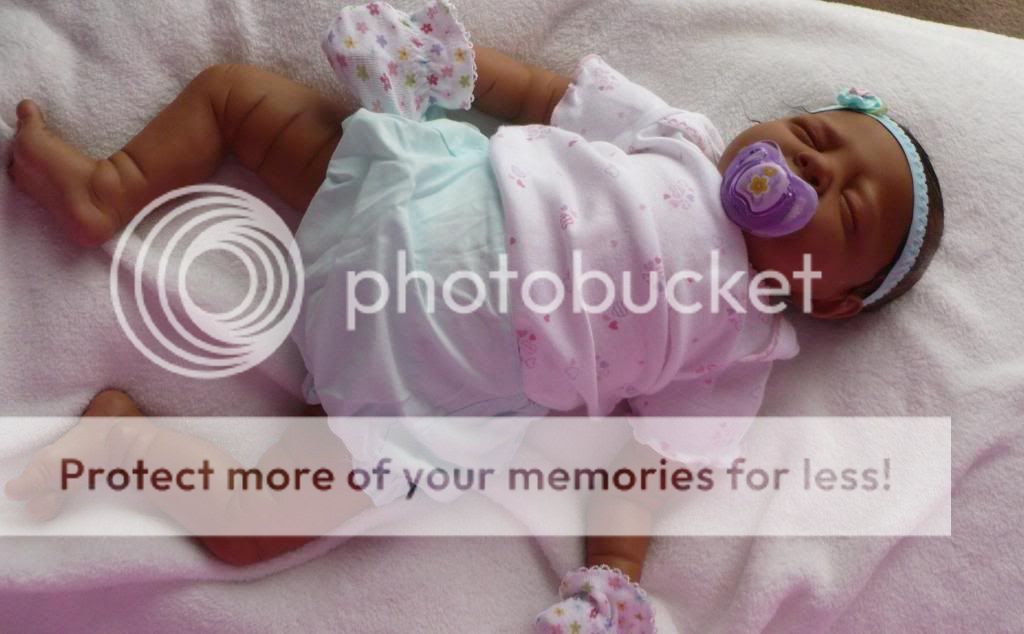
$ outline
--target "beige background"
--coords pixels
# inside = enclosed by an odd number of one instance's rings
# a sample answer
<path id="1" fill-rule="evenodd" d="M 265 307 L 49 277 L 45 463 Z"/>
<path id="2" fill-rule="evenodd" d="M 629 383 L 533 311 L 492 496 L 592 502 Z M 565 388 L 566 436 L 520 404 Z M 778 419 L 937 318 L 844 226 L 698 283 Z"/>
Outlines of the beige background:
<path id="1" fill-rule="evenodd" d="M 1024 0 L 982 0 L 972 1 L 950 0 L 832 0 L 873 9 L 895 13 L 931 21 L 985 30 L 1024 39 Z"/>

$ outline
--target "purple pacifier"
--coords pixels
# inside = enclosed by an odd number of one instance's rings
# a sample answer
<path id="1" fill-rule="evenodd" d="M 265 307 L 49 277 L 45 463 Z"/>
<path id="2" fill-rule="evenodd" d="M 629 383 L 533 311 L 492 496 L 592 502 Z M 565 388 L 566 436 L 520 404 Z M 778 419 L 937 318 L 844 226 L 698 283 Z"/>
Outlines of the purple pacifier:
<path id="1" fill-rule="evenodd" d="M 746 231 L 757 236 L 771 238 L 790 234 L 804 227 L 814 215 L 818 204 L 818 196 L 813 187 L 790 170 L 778 145 L 771 141 L 759 141 L 742 149 L 727 168 L 721 187 L 721 200 L 727 216 L 736 224 Z"/>

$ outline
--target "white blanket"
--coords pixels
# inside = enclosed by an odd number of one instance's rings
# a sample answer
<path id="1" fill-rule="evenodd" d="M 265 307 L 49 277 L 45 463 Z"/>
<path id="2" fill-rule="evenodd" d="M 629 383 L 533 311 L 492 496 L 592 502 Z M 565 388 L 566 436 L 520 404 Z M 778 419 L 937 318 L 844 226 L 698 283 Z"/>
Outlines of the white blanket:
<path id="1" fill-rule="evenodd" d="M 892 116 L 908 125 L 925 146 L 941 179 L 947 212 L 946 241 L 928 276 L 910 296 L 880 314 L 838 324 L 797 321 L 804 352 L 773 374 L 764 414 L 949 415 L 953 420 L 953 538 L 894 539 L 657 539 L 653 544 L 643 581 L 659 599 L 664 629 L 703 632 L 865 630 L 1012 631 L 1024 621 L 1021 601 L 1024 530 L 1018 522 L 1024 467 L 1019 416 L 1024 410 L 1024 294 L 1021 290 L 1024 182 L 1014 161 L 1021 156 L 1024 43 L 1018 40 L 839 5 L 805 0 L 676 2 L 672 0 L 463 0 L 458 8 L 477 42 L 567 74 L 584 53 L 595 52 L 675 105 L 708 114 L 728 139 L 754 119 L 788 116 L 787 105 L 819 106 L 850 85 L 869 87 L 889 101 Z M 317 543 L 284 559 L 241 572 L 214 563 L 189 541 L 172 539 L 39 540 L 0 539 L 0 622 L 4 631 L 93 631 L 523 631 L 532 615 L 552 602 L 560 574 L 581 561 L 582 539 L 380 539 Z M 203 67 L 228 60 L 263 65 L 326 92 L 338 91 L 319 49 L 319 34 L 338 6 L 323 0 L 204 2 L 71 3 L 10 0 L 0 7 L 0 138 L 9 137 L 17 100 L 32 96 L 67 139 L 98 155 L 113 152 L 135 133 Z M 42 211 L 0 177 L 0 414 L 73 415 L 99 390 L 112 385 L 128 390 L 149 413 L 169 415 L 284 415 L 300 410 L 301 361 L 290 344 L 246 375 L 214 382 L 183 379 L 153 366 L 131 347 L 114 319 L 107 288 L 109 250 L 83 251 L 71 246 Z M 54 439 L 59 429 L 5 428 L 0 443 L 0 479 L 6 479 L 32 450 Z M 228 165 L 217 181 L 242 186 L 273 203 L 274 199 L 244 170 Z"/>

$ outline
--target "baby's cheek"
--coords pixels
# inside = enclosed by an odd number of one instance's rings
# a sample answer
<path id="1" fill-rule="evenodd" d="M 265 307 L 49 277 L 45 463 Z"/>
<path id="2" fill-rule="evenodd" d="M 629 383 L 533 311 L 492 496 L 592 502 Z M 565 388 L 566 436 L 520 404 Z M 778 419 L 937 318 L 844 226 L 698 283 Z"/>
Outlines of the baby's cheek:
<path id="1" fill-rule="evenodd" d="M 828 231 L 817 232 L 810 226 L 792 235 L 773 239 L 757 238 L 748 238 L 748 253 L 751 263 L 756 270 L 776 270 L 788 279 L 792 288 L 803 290 L 809 282 L 814 295 L 819 296 L 833 289 L 837 278 L 841 277 L 841 267 L 837 258 L 838 250 Z"/>
<path id="2" fill-rule="evenodd" d="M 795 277 L 794 283 L 809 284 L 812 291 L 812 296 L 819 298 L 836 296 L 845 288 L 847 275 L 838 250 L 818 247 L 808 249 L 811 256 L 809 262 L 801 262 L 799 275 Z"/>

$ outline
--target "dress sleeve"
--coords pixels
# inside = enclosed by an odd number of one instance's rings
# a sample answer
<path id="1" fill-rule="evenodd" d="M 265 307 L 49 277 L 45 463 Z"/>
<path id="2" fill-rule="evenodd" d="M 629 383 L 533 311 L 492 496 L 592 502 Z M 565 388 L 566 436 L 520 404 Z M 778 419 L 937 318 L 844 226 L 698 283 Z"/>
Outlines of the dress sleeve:
<path id="1" fill-rule="evenodd" d="M 676 379 L 654 394 L 637 396 L 628 400 L 634 416 L 630 418 L 635 439 L 670 459 L 692 464 L 728 465 L 739 451 L 740 443 L 761 407 L 765 389 L 774 361 L 792 358 L 799 350 L 794 329 L 780 314 L 771 318 L 771 326 L 756 334 L 761 344 L 759 348 L 722 368 L 717 368 L 710 364 L 700 369 L 695 375 Z M 695 417 L 716 417 L 713 420 L 699 420 Z M 694 417 L 686 420 L 678 417 Z"/>
<path id="2" fill-rule="evenodd" d="M 427 109 L 434 105 L 446 109 L 470 109 L 473 99 L 473 90 L 477 77 L 474 51 L 469 35 L 456 17 L 454 9 L 447 0 L 433 0 L 411 15 L 398 10 L 384 1 L 344 7 L 328 28 L 322 40 L 322 47 L 337 78 L 356 95 L 362 107 L 375 111 L 399 115 L 416 120 L 423 119 Z"/>
<path id="3" fill-rule="evenodd" d="M 574 71 L 571 84 L 552 113 L 551 125 L 578 133 L 589 141 L 608 141 L 629 152 L 640 145 L 643 137 L 659 136 L 680 139 L 694 144 L 711 160 L 717 161 L 724 150 L 724 144 L 719 132 L 705 115 L 672 107 L 648 89 L 633 82 L 607 64 L 599 54 L 589 54 L 581 60 Z"/>

